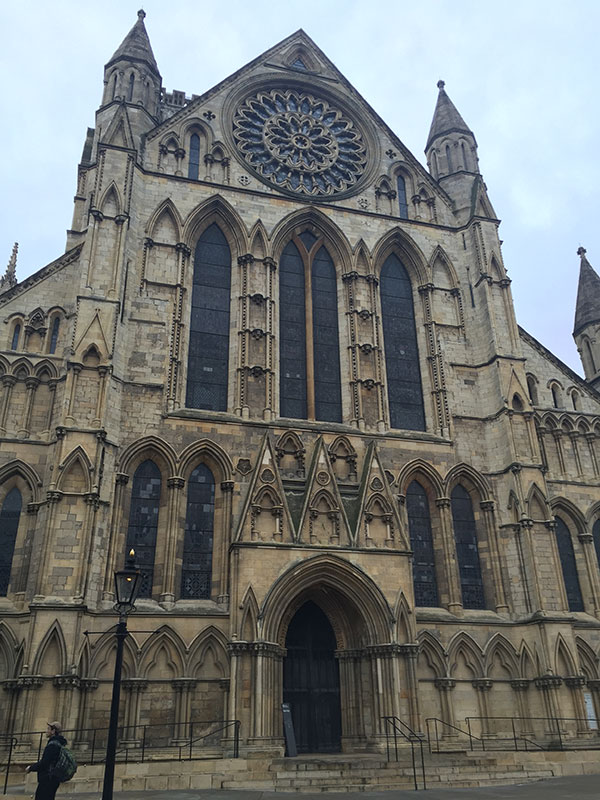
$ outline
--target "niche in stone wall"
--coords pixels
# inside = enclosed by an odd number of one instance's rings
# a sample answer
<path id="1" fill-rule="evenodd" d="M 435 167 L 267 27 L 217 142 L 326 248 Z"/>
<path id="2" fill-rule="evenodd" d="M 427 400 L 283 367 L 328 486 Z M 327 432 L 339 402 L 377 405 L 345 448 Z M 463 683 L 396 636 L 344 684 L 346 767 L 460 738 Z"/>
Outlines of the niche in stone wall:
<path id="1" fill-rule="evenodd" d="M 227 710 L 224 706 L 226 683 L 228 676 L 228 660 L 221 644 L 214 636 L 209 636 L 199 652 L 195 665 L 192 669 L 192 675 L 196 681 L 191 700 L 191 717 L 195 725 L 204 721 L 227 719 Z"/>
<path id="2" fill-rule="evenodd" d="M 59 713 L 63 710 L 58 707 L 58 693 L 53 684 L 53 678 L 57 675 L 62 674 L 66 668 L 64 663 L 66 650 L 62 633 L 59 624 L 55 623 L 47 633 L 39 648 L 34 664 L 34 674 L 43 676 L 43 683 L 36 691 L 32 717 L 32 730 L 44 730 L 48 721 L 61 718 Z"/>
<path id="3" fill-rule="evenodd" d="M 145 276 L 146 280 L 164 284 L 175 284 L 178 280 L 178 257 L 175 245 L 181 241 L 181 222 L 179 214 L 171 201 L 167 200 L 157 212 L 154 219 L 149 226 L 149 239 L 146 243 L 145 258 Z"/>
<path id="4" fill-rule="evenodd" d="M 144 675 L 148 680 L 148 686 L 141 696 L 140 707 L 140 725 L 161 725 L 166 728 L 176 722 L 176 709 L 175 696 L 172 681 L 182 674 L 181 665 L 178 659 L 163 640 L 155 649 Z"/>

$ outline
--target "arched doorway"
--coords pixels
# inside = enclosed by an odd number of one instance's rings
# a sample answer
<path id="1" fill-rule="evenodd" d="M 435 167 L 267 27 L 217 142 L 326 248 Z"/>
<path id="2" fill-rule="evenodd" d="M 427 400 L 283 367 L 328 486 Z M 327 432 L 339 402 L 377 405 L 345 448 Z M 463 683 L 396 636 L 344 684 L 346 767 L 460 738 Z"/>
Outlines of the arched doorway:
<path id="1" fill-rule="evenodd" d="M 339 752 L 341 748 L 341 722 L 340 687 L 338 661 L 335 657 L 336 643 L 335 635 L 327 616 L 314 602 L 308 601 L 301 606 L 292 619 L 288 628 L 285 645 L 287 650 L 283 671 L 283 700 L 290 704 L 298 750 L 300 753 L 329 752 Z"/>

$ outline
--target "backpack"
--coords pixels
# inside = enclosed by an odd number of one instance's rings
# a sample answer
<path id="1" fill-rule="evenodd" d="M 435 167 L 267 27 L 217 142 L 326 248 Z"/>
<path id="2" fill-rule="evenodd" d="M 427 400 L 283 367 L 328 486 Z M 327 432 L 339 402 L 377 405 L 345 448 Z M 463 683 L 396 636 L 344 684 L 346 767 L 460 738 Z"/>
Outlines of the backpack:
<path id="1" fill-rule="evenodd" d="M 71 751 L 63 745 L 60 748 L 60 753 L 57 761 L 50 771 L 50 775 L 58 779 L 61 783 L 69 781 L 74 775 L 77 770 L 77 763 Z"/>

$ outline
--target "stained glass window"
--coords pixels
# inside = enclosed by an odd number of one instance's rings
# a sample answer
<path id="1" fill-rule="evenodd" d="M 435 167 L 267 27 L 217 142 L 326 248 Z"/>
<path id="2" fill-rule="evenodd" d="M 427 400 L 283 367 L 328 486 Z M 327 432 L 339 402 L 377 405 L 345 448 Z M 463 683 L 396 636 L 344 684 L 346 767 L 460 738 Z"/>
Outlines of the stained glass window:
<path id="1" fill-rule="evenodd" d="M 215 489 L 214 478 L 209 468 L 202 463 L 193 470 L 188 482 L 187 506 L 182 573 L 181 597 L 198 599 L 209 598 L 211 593 L 214 516 L 214 501 Z"/>
<path id="2" fill-rule="evenodd" d="M 405 180 L 403 176 L 399 175 L 397 179 L 397 193 L 399 208 L 399 218 L 408 219 L 408 209 Z"/>
<path id="3" fill-rule="evenodd" d="M 301 419 L 307 419 L 306 354 L 306 320 L 304 266 L 300 253 L 293 242 L 289 242 L 283 252 L 280 263 L 280 412 L 282 417 Z"/>
<path id="4" fill-rule="evenodd" d="M 462 595 L 463 608 L 474 609 L 482 609 L 486 608 L 478 547 L 476 526 L 471 498 L 467 490 L 460 484 L 453 489 L 451 496 L 451 504 L 454 532 Z"/>
<path id="5" fill-rule="evenodd" d="M 385 347 L 389 410 L 391 427 L 413 430 L 425 430 L 425 424 L 421 380 L 411 284 L 407 271 L 395 254 L 391 254 L 386 260 L 382 268 L 380 285 L 384 342 Z"/>
<path id="6" fill-rule="evenodd" d="M 49 350 L 50 354 L 54 354 L 56 350 L 58 339 L 60 321 L 59 317 L 55 317 L 52 328 L 51 335 L 50 348 Z"/>
<path id="7" fill-rule="evenodd" d="M 21 325 L 17 324 L 14 329 L 13 334 L 11 346 L 12 351 L 18 349 L 19 340 L 21 331 Z"/>
<path id="8" fill-rule="evenodd" d="M 598 562 L 600 567 L 600 518 L 594 523 L 592 531 L 594 544 Z"/>
<path id="9" fill-rule="evenodd" d="M 555 517 L 556 525 L 555 531 L 558 550 L 567 597 L 569 611 L 584 611 L 583 600 L 577 570 L 575 555 L 570 531 L 568 527 L 560 517 Z"/>
<path id="10" fill-rule="evenodd" d="M 231 258 L 229 246 L 220 228 L 214 222 L 202 234 L 195 251 L 190 330 L 186 407 L 221 411 L 227 411 L 227 388 L 229 345 Z"/>
<path id="11" fill-rule="evenodd" d="M 280 416 L 302 419 L 310 417 L 318 420 L 338 422 L 342 420 L 336 275 L 333 262 L 329 253 L 312 232 L 304 231 L 298 238 L 297 243 L 289 242 L 282 254 L 280 267 Z M 313 335 L 312 353 L 307 347 L 307 324 Z M 307 298 L 307 272 L 310 264 L 310 291 Z M 308 374 L 314 374 L 313 386 L 308 383 Z"/>
<path id="12" fill-rule="evenodd" d="M 323 421 L 340 422 L 342 418 L 338 326 L 336 277 L 333 262 L 325 247 L 321 247 L 314 258 L 312 265 L 312 298 L 315 392 L 315 419 Z"/>
<path id="13" fill-rule="evenodd" d="M 147 459 L 137 468 L 133 479 L 126 547 L 126 554 L 133 548 L 135 552 L 135 560 L 140 569 L 141 578 L 140 582 L 139 597 L 148 598 L 152 596 L 154 566 L 161 488 L 161 474 L 159 469 L 153 461 Z"/>
<path id="14" fill-rule="evenodd" d="M 8 591 L 15 545 L 22 506 L 22 497 L 20 492 L 15 486 L 6 496 L 0 512 L 0 596 L 6 596 Z"/>
<path id="15" fill-rule="evenodd" d="M 199 175 L 200 151 L 200 139 L 199 135 L 194 133 L 190 138 L 188 174 L 189 179 L 198 179 Z"/>
<path id="16" fill-rule="evenodd" d="M 413 481 L 407 489 L 406 501 L 411 547 L 413 551 L 413 575 L 415 598 L 415 605 L 420 606 L 439 606 L 430 512 L 429 503 L 425 489 L 418 481 Z"/>

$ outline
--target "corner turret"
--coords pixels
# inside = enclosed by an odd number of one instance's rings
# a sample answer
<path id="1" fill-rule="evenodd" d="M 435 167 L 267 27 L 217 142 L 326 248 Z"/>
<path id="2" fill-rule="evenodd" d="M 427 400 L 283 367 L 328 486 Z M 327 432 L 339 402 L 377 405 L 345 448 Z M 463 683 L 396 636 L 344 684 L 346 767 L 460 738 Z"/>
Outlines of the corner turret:
<path id="1" fill-rule="evenodd" d="M 157 117 L 162 81 L 145 26 L 144 21 L 146 14 L 140 9 L 136 22 L 114 54 L 105 66 L 104 77 L 105 86 L 102 102 L 102 107 L 116 101 L 143 107 L 152 117 Z"/>
<path id="2" fill-rule="evenodd" d="M 474 215 L 496 217 L 487 195 L 486 189 L 479 171 L 476 138 L 445 91 L 445 83 L 441 79 L 437 84 L 439 93 L 429 133 L 425 150 L 429 171 L 454 201 L 456 213 L 470 217 Z"/>
<path id="3" fill-rule="evenodd" d="M 586 380 L 596 389 L 600 389 L 600 278 L 587 259 L 585 248 L 579 246 L 577 253 L 580 257 L 580 270 L 573 335 L 582 363 Z"/>

